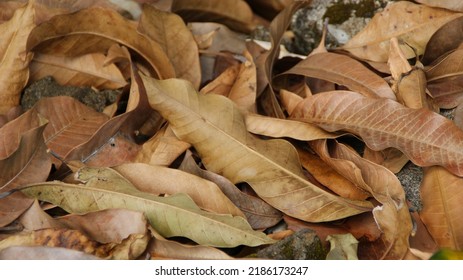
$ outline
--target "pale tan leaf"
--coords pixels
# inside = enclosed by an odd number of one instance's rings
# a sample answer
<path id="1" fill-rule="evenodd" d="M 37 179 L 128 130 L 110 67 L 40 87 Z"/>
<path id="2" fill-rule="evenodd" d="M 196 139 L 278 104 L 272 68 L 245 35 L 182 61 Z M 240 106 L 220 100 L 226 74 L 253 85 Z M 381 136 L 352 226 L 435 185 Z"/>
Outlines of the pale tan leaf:
<path id="1" fill-rule="evenodd" d="M 461 1 L 455 0 L 417 0 L 416 2 L 424 4 L 433 7 L 438 7 L 460 12 L 463 12 L 463 4 Z"/>
<path id="2" fill-rule="evenodd" d="M 53 247 L 39 246 L 15 246 L 13 247 L 9 247 L 1 251 L 0 252 L 0 259 L 3 260 L 64 260 L 100 260 L 99 258 L 90 254 L 70 249 Z"/>
<path id="3" fill-rule="evenodd" d="M 136 158 L 133 162 L 147 163 L 153 165 L 168 166 L 173 163 L 175 159 L 176 159 L 189 148 L 192 146 L 189 143 L 179 140 L 172 131 L 171 126 L 165 126 L 157 131 L 156 135 L 144 143 Z"/>
<path id="4" fill-rule="evenodd" d="M 456 250 L 463 250 L 463 226 L 461 214 L 461 208 L 463 201 L 463 179 L 452 174 L 440 167 L 432 167 L 425 170 L 425 174 L 421 186 L 421 195 L 423 204 L 423 208 L 420 214 L 421 219 L 440 248 L 450 248 Z"/>
<path id="5" fill-rule="evenodd" d="M 251 246 L 271 243 L 274 242 L 263 233 L 254 231 L 243 218 L 205 212 L 198 207 L 188 196 L 180 194 L 167 197 L 160 197 L 139 191 L 115 171 L 110 169 L 98 169 L 87 168 L 79 170 L 78 179 L 87 183 L 83 185 L 77 185 L 58 182 L 52 182 L 30 185 L 22 190 L 26 194 L 45 201 L 51 202 L 72 213 L 83 213 L 105 209 L 116 208 L 122 208 L 144 212 L 151 225 L 165 237 L 184 236 L 200 244 L 221 247 L 234 247 L 241 244 Z"/>
<path id="6" fill-rule="evenodd" d="M 306 98 L 292 114 L 292 118 L 316 124 L 328 131 L 334 131 L 341 130 L 350 132 L 360 136 L 371 149 L 380 150 L 390 147 L 394 147 L 400 150 L 405 154 L 416 164 L 422 166 L 441 165 L 458 175 L 463 175 L 463 132 L 453 122 L 438 114 L 426 109 L 410 109 L 392 100 L 367 98 L 358 93 L 346 91 L 334 91 L 316 95 Z"/>
<path id="7" fill-rule="evenodd" d="M 151 106 L 158 111 L 170 122 L 177 137 L 192 144 L 199 153 L 203 162 L 207 169 L 224 176 L 234 183 L 247 182 L 261 198 L 274 207 L 288 214 L 305 220 L 318 221 L 333 220 L 370 210 L 370 202 L 348 200 L 331 194 L 313 185 L 305 179 L 298 158 L 297 153 L 293 146 L 284 140 L 272 140 L 266 141 L 258 139 L 247 133 L 242 115 L 232 101 L 222 96 L 198 94 L 190 84 L 185 81 L 173 79 L 160 81 L 148 77 L 142 76 L 148 92 Z"/>
<path id="8" fill-rule="evenodd" d="M 396 99 L 392 90 L 386 81 L 367 68 L 362 64 L 354 59 L 344 55 L 326 52 L 324 53 L 319 53 L 309 56 L 284 73 L 282 75 L 291 74 L 296 74 L 325 80 L 345 86 L 350 89 L 358 92 L 370 97 L 388 98 L 394 100 Z"/>
<path id="9" fill-rule="evenodd" d="M 326 131 L 313 124 L 292 120 L 273 118 L 255 114 L 247 114 L 245 117 L 246 127 L 249 132 L 256 134 L 277 138 L 288 137 L 299 140 L 308 141 L 320 139 L 326 139 L 337 138 L 343 134 L 331 133 Z"/>
<path id="10" fill-rule="evenodd" d="M 103 54 L 97 53 L 89 54 L 76 57 L 67 57 L 36 53 L 30 67 L 30 81 L 35 81 L 47 76 L 53 76 L 56 81 L 62 85 L 82 86 L 93 87 L 99 89 L 115 89 L 124 87 L 127 83 L 119 70 L 114 64 L 106 65 L 104 63 L 106 58 Z"/>
<path id="11" fill-rule="evenodd" d="M 161 11 L 149 5 L 144 5 L 141 17 L 139 21 L 138 30 L 159 44 L 167 55 L 175 70 L 176 77 L 188 80 L 198 89 L 201 81 L 201 72 L 199 60 L 198 47 L 194 39 L 192 34 L 183 21 L 178 15 L 171 13 Z"/>
<path id="12" fill-rule="evenodd" d="M 362 59 L 378 62 L 387 62 L 390 45 L 389 40 L 394 37 L 397 37 L 399 41 L 403 42 L 402 49 L 406 58 L 413 58 L 424 53 L 425 47 L 432 34 L 446 23 L 462 15 L 446 10 L 433 8 L 417 4 L 407 1 L 399 1 L 389 5 L 381 12 L 375 15 L 366 27 L 345 44 L 342 48 L 343 49 Z"/>
<path id="13" fill-rule="evenodd" d="M 4 114 L 13 107 L 19 105 L 21 93 L 28 80 L 29 74 L 28 65 L 34 55 L 26 50 L 27 39 L 31 31 L 35 26 L 35 1 L 30 1 L 27 5 L 16 10 L 12 18 L 7 22 L 0 25 L 0 34 L 2 34 L 2 40 L 0 40 L 0 114 Z"/>
<path id="14" fill-rule="evenodd" d="M 140 163 L 130 163 L 117 166 L 113 168 L 133 184 L 138 190 L 156 195 L 164 194 L 173 195 L 177 193 L 184 193 L 190 196 L 200 208 L 212 212 L 222 214 L 230 214 L 234 216 L 238 216 L 245 217 L 243 213 L 231 202 L 213 182 L 206 180 L 182 171 L 160 166 L 156 166 Z"/>
<path id="15" fill-rule="evenodd" d="M 358 260 L 357 253 L 358 245 L 359 241 L 355 239 L 352 234 L 341 234 L 329 235 L 326 240 L 330 242 L 330 250 L 327 255 L 326 260 Z"/>

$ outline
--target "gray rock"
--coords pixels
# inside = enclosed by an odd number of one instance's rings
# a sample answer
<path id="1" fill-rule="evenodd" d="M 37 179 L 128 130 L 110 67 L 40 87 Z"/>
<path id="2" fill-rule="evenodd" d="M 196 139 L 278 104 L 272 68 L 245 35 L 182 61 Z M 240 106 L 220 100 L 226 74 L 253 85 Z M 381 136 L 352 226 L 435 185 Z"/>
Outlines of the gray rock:
<path id="1" fill-rule="evenodd" d="M 315 232 L 309 229 L 303 229 L 278 242 L 263 249 L 257 252 L 257 257 L 260 258 L 282 260 L 324 260 L 327 253 Z"/>

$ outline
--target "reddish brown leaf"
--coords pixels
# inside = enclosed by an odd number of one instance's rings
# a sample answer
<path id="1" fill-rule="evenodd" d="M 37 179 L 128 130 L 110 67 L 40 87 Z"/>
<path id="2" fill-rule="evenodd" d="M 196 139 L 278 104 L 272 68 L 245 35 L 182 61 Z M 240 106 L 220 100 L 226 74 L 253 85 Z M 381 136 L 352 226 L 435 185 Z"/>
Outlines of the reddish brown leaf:
<path id="1" fill-rule="evenodd" d="M 385 80 L 374 73 L 359 62 L 347 56 L 339 54 L 325 52 L 327 53 L 320 53 L 309 56 L 284 73 L 282 75 L 291 74 L 301 75 L 325 80 L 345 86 L 352 90 L 363 94 L 368 97 L 375 97 L 388 98 L 394 100 L 396 99 L 394 93 Z"/>
<path id="2" fill-rule="evenodd" d="M 453 122 L 438 114 L 426 109 L 410 109 L 392 100 L 367 98 L 358 93 L 346 91 L 336 91 L 313 95 L 301 102 L 291 117 L 296 119 L 314 123 L 329 131 L 345 130 L 360 136 L 372 150 L 381 150 L 391 146 L 400 150 L 405 154 L 416 164 L 422 166 L 441 165 L 458 175 L 463 175 L 463 132 Z"/>

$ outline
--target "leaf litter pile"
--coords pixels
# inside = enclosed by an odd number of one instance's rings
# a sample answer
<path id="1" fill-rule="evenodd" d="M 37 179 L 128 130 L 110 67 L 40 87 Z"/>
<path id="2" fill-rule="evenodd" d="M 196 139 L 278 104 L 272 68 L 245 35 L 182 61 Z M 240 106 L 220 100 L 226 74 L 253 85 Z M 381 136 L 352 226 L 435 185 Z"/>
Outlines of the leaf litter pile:
<path id="1" fill-rule="evenodd" d="M 0 191 L 0 259 L 38 258 L 73 259 L 224 259 L 261 256 L 258 252 L 271 248 L 308 229 L 314 232 L 322 246 L 317 258 L 366 259 L 427 259 L 441 249 L 458 254 L 463 248 L 463 104 L 463 5 L 458 1 L 395 1 L 373 17 L 366 27 L 341 47 L 327 51 L 323 43 L 304 58 L 279 52 L 293 13 L 309 4 L 305 1 L 200 0 L 196 1 L 144 1 L 139 17 L 126 17 L 121 9 L 106 1 L 38 1 L 1 3 L 0 84 Z M 51 76 L 60 86 L 88 87 L 95 94 L 110 90 L 119 91 L 117 97 L 98 111 L 69 96 L 42 97 L 28 109 L 21 105 L 28 87 Z M 420 187 L 423 209 L 414 211 L 396 174 L 410 161 L 424 170 L 424 177 Z M 259 25 L 268 26 L 272 47 L 266 49 L 247 37 Z M 438 114 L 441 110 L 450 111 L 451 119 Z M 266 11 L 267 20 L 257 11 Z"/>

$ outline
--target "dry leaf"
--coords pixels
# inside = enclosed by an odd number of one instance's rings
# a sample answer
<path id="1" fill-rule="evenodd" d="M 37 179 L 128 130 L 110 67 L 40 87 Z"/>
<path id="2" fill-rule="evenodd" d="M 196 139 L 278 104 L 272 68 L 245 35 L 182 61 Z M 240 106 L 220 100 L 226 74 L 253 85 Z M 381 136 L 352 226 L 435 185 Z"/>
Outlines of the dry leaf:
<path id="1" fill-rule="evenodd" d="M 289 137 L 294 139 L 308 141 L 320 139 L 328 139 L 340 137 L 342 134 L 330 133 L 322 129 L 315 125 L 308 123 L 292 120 L 273 118 L 260 115 L 248 114 L 245 117 L 246 127 L 249 132 L 256 134 L 263 135 L 275 138 Z"/>
<path id="2" fill-rule="evenodd" d="M 325 80 L 345 86 L 350 89 L 363 94 L 368 97 L 373 97 L 388 98 L 394 100 L 396 99 L 394 93 L 385 80 L 380 77 L 359 62 L 347 56 L 339 54 L 325 52 L 327 53 L 320 53 L 309 56 L 284 73 L 282 75 L 292 74 L 301 75 Z"/>
<path id="3" fill-rule="evenodd" d="M 170 126 L 164 126 L 150 139 L 144 143 L 136 158 L 133 162 L 147 163 L 151 165 L 169 166 L 183 153 L 192 146 L 189 143 L 179 140 L 171 130 Z"/>
<path id="4" fill-rule="evenodd" d="M 443 8 L 455 11 L 463 12 L 463 3 L 457 0 L 417 0 L 416 2 L 424 4 L 432 7 L 436 7 Z"/>
<path id="5" fill-rule="evenodd" d="M 221 214 L 230 214 L 234 216 L 238 216 L 245 217 L 243 213 L 230 201 L 214 183 L 182 171 L 160 166 L 155 166 L 141 163 L 121 164 L 113 169 L 117 171 L 134 185 L 138 190 L 156 195 L 173 195 L 177 193 L 184 193 L 190 196 L 201 209 Z"/>
<path id="6" fill-rule="evenodd" d="M 171 10 L 182 17 L 187 22 L 215 21 L 223 24 L 231 28 L 241 32 L 248 33 L 254 29 L 254 23 L 253 12 L 247 3 L 242 0 L 175 0 L 172 5 Z"/>
<path id="7" fill-rule="evenodd" d="M 393 89 L 397 97 L 398 102 L 410 108 L 416 109 L 425 108 L 431 108 L 427 101 L 426 84 L 427 86 L 426 76 L 423 69 L 419 66 L 411 67 L 400 48 L 398 40 L 394 37 L 390 42 L 391 49 L 388 61 L 392 76 Z"/>
<path id="8" fill-rule="evenodd" d="M 367 98 L 358 93 L 346 91 L 334 91 L 311 96 L 302 101 L 291 117 L 295 119 L 317 124 L 324 129 L 330 131 L 344 130 L 360 136 L 371 149 L 380 150 L 390 147 L 394 147 L 400 150 L 405 154 L 416 164 L 420 166 L 442 165 L 457 175 L 463 175 L 462 147 L 463 139 L 463 132 L 453 122 L 438 114 L 426 109 L 410 109 L 392 100 Z"/>
<path id="9" fill-rule="evenodd" d="M 52 76 L 59 84 L 63 85 L 82 86 L 93 87 L 99 89 L 115 89 L 124 87 L 127 83 L 125 79 L 118 68 L 113 64 L 105 65 L 106 58 L 103 54 L 97 53 L 89 54 L 77 57 L 67 57 L 42 54 L 36 53 L 30 67 L 30 82 L 38 80 L 47 76 Z"/>
<path id="10" fill-rule="evenodd" d="M 179 16 L 175 14 L 161 11 L 149 5 L 144 5 L 142 14 L 139 22 L 138 29 L 142 34 L 145 34 L 160 45 L 170 60 L 175 70 L 176 77 L 188 80 L 198 89 L 201 81 L 201 72 L 198 51 L 198 47 L 190 31 Z"/>
<path id="11" fill-rule="evenodd" d="M 387 62 L 390 46 L 389 42 L 391 38 L 397 37 L 399 41 L 404 43 L 401 48 L 406 58 L 413 58 L 424 53 L 425 47 L 434 32 L 446 23 L 462 15 L 446 10 L 433 8 L 417 4 L 407 1 L 399 1 L 389 5 L 381 12 L 375 15 L 365 28 L 357 34 L 341 48 L 362 59 L 378 62 Z"/>
<path id="12" fill-rule="evenodd" d="M 64 248 L 54 247 L 37 246 L 33 247 L 29 246 L 16 246 L 12 247 L 9 247 L 1 251 L 0 252 L 0 260 L 98 260 L 100 259 L 90 254 L 84 253 L 80 251 L 73 250 Z"/>
<path id="13" fill-rule="evenodd" d="M 202 160 L 207 169 L 224 176 L 234 183 L 247 182 L 264 201 L 283 212 L 304 220 L 315 221 L 322 221 L 333 220 L 367 211 L 371 208 L 370 202 L 349 200 L 335 196 L 317 187 L 306 181 L 302 172 L 296 151 L 292 145 L 283 140 L 260 140 L 247 133 L 242 115 L 230 100 L 222 96 L 198 94 L 191 85 L 185 81 L 173 79 L 160 81 L 148 77 L 142 76 L 149 95 L 149 100 L 152 107 L 160 112 L 171 124 L 174 132 L 179 138 L 192 144 L 199 153 Z"/>
<path id="14" fill-rule="evenodd" d="M 188 196 L 182 194 L 166 197 L 159 197 L 139 191 L 118 173 L 110 169 L 87 168 L 79 170 L 78 179 L 87 183 L 83 185 L 76 185 L 59 182 L 50 182 L 31 185 L 21 190 L 28 195 L 36 197 L 40 200 L 51 202 L 71 213 L 83 213 L 112 208 L 122 208 L 144 212 L 153 227 L 165 237 L 180 236 L 187 237 L 200 244 L 221 247 L 234 247 L 240 245 L 255 246 L 274 242 L 264 234 L 253 230 L 243 218 L 210 213 L 200 210 Z M 206 228 L 209 234 L 205 232 Z"/>
<path id="15" fill-rule="evenodd" d="M 281 220 L 282 216 L 280 212 L 259 198 L 248 194 L 240 190 L 227 179 L 215 173 L 200 168 L 193 159 L 191 152 L 187 151 L 184 159 L 179 167 L 179 169 L 216 183 L 217 185 L 228 198 L 236 205 L 237 205 L 246 216 L 247 220 L 254 229 L 263 229 L 271 227 L 277 224 Z"/>
<path id="16" fill-rule="evenodd" d="M 27 5 L 16 10 L 12 18 L 7 22 L 0 25 L 0 34 L 2 34 L 2 39 L 0 42 L 0 105 L 0 114 L 4 114 L 13 107 L 19 105 L 21 92 L 28 81 L 29 73 L 28 65 L 34 55 L 26 50 L 27 39 L 31 31 L 35 26 L 35 1 L 30 1 Z"/>
<path id="17" fill-rule="evenodd" d="M 147 61 L 147 67 L 151 67 L 154 71 L 154 75 L 160 78 L 168 78 L 176 76 L 174 70 L 167 56 L 162 49 L 157 43 L 136 31 L 136 26 L 116 12 L 117 11 L 101 8 L 90 8 L 81 10 L 75 13 L 56 16 L 34 28 L 27 41 L 27 50 L 49 54 L 69 56 L 77 56 L 90 53 L 95 53 L 100 52 L 105 53 L 116 43 L 121 44 L 136 52 Z"/>
<path id="18" fill-rule="evenodd" d="M 433 34 L 426 46 L 425 52 L 421 60 L 424 65 L 429 65 L 437 59 L 447 53 L 458 48 L 461 43 L 463 39 L 463 18 L 459 17 L 446 23 Z"/>
<path id="19" fill-rule="evenodd" d="M 440 248 L 451 248 L 457 250 L 463 250 L 463 225 L 461 222 L 461 206 L 463 202 L 463 188 L 462 190 L 463 179 L 456 176 L 448 172 L 444 169 L 440 167 L 432 167 L 425 170 L 425 174 L 421 186 L 421 193 L 423 208 L 420 214 L 421 219 Z"/>

